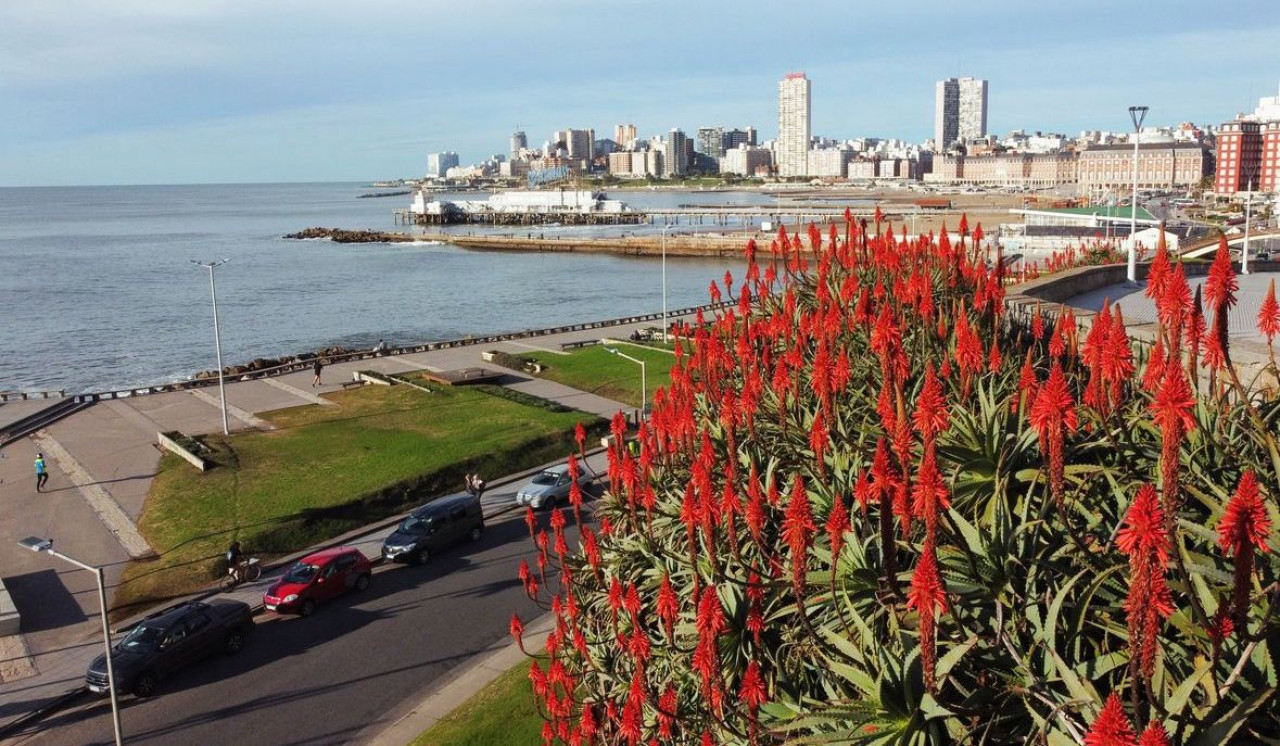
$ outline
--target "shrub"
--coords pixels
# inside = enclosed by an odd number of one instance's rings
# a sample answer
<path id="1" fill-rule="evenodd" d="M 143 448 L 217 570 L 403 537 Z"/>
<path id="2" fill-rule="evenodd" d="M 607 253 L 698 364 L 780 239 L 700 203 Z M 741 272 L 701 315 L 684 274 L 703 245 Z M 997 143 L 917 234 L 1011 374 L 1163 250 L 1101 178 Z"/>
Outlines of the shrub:
<path id="1" fill-rule="evenodd" d="M 1070 314 L 1019 321 L 1005 315 L 1000 257 L 962 223 L 959 239 L 900 241 L 877 222 L 824 236 L 810 227 L 811 261 L 799 253 L 801 239 L 781 231 L 763 268 L 748 245 L 749 272 L 730 310 L 681 340 L 669 387 L 656 392 L 652 419 L 640 430 L 638 457 L 620 448 L 610 451 L 609 490 L 597 508 L 599 527 L 581 526 L 577 550 L 569 550 L 559 512 L 544 531 L 527 516 L 540 556 L 538 568 L 520 568 L 527 593 L 555 613 L 558 622 L 530 676 L 549 721 L 544 736 L 570 743 L 1079 743 L 1157 742 L 1163 727 L 1175 743 L 1273 742 L 1280 737 L 1276 700 L 1280 588 L 1275 536 L 1280 405 L 1243 389 L 1231 370 L 1224 325 L 1235 291 L 1228 261 L 1209 277 L 1210 333 L 1180 271 L 1160 248 L 1149 285 L 1163 319 L 1158 346 L 1136 362 L 1118 306 L 1098 314 L 1085 334 Z M 558 589 L 547 590 L 547 569 L 561 571 Z"/>

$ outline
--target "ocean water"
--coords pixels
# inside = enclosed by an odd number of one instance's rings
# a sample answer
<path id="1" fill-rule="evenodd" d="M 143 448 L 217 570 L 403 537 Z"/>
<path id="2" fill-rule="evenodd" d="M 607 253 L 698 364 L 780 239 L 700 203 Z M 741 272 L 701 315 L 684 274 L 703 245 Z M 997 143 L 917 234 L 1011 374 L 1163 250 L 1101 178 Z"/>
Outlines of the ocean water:
<path id="1" fill-rule="evenodd" d="M 408 196 L 358 200 L 357 196 L 374 190 L 362 184 L 319 184 L 0 188 L 0 391 L 54 389 L 81 392 L 157 384 L 187 378 L 196 371 L 216 368 L 208 271 L 189 262 L 231 259 L 216 275 L 224 361 L 228 364 L 307 351 L 330 345 L 371 346 L 381 337 L 394 345 L 559 325 L 661 310 L 661 262 L 655 259 L 581 254 L 474 252 L 439 243 L 338 245 L 328 241 L 291 241 L 280 236 L 310 226 L 396 230 L 392 211 L 408 206 Z M 709 282 L 730 270 L 741 279 L 744 266 L 733 260 L 668 258 L 668 304 L 671 309 L 706 302 Z M 630 203 L 760 203 L 761 195 L 621 194 Z"/>

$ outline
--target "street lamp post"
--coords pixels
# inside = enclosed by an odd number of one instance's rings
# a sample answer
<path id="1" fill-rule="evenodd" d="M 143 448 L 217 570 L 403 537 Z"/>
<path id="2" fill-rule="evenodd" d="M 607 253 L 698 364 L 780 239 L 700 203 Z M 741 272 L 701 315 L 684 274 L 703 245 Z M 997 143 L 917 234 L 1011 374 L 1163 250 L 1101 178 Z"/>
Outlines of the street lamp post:
<path id="1" fill-rule="evenodd" d="M 1130 284 L 1136 284 L 1136 216 L 1138 197 L 1138 166 L 1140 134 L 1140 129 L 1149 109 L 1147 106 L 1130 106 L 1128 110 L 1134 126 L 1134 151 L 1132 172 L 1133 176 L 1132 193 L 1131 227 L 1129 239 L 1127 278 Z"/>
<path id="2" fill-rule="evenodd" d="M 43 539 L 32 536 L 18 541 L 19 545 L 38 553 L 46 553 L 86 570 L 93 572 L 95 576 L 99 601 L 108 684 L 113 720 L 115 746 L 123 746 L 123 739 L 118 700 L 111 650 L 111 639 L 108 618 L 103 569 L 80 561 L 53 550 L 53 539 Z"/>
<path id="3" fill-rule="evenodd" d="M 641 422 L 646 418 L 648 408 L 646 362 L 626 354 L 614 347 L 606 347 L 605 350 L 609 353 L 620 357 L 626 359 L 639 365 L 641 369 L 641 375 L 642 393 L 641 400 L 642 404 L 641 411 Z"/>
<path id="4" fill-rule="evenodd" d="M 1248 186 L 1245 221 L 1244 238 L 1244 243 L 1242 253 L 1241 274 L 1245 275 L 1249 274 L 1248 262 L 1249 258 L 1250 229 L 1251 215 L 1252 189 L 1253 183 L 1250 179 Z"/>
<path id="5" fill-rule="evenodd" d="M 215 268 L 224 265 L 231 259 L 224 259 L 216 262 L 201 262 L 194 260 L 189 260 L 194 264 L 206 268 L 209 273 L 213 311 L 215 339 L 215 347 L 217 360 L 222 422 L 224 435 L 229 435 L 229 424 L 225 391 L 225 380 L 223 363 L 220 346 L 220 333 L 216 294 Z"/>
<path id="6" fill-rule="evenodd" d="M 667 288 L 666 240 L 667 232 L 672 226 L 666 223 L 662 229 L 661 236 L 662 276 L 662 339 L 664 343 L 668 342 Z"/>

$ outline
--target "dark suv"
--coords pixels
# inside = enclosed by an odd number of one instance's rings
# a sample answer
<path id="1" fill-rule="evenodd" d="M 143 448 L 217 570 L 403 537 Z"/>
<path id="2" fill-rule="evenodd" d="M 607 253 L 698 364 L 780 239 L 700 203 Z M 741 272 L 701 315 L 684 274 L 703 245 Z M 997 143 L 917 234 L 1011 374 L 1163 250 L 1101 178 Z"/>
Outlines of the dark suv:
<path id="1" fill-rule="evenodd" d="M 462 539 L 477 541 L 481 538 L 485 525 L 479 498 L 468 493 L 439 499 L 415 509 L 383 543 L 381 552 L 384 560 L 422 564 L 428 561 L 431 555 Z"/>
<path id="2" fill-rule="evenodd" d="M 140 697 L 151 696 L 160 680 L 198 661 L 217 653 L 235 654 L 241 650 L 248 635 L 254 628 L 250 606 L 241 602 L 217 599 L 204 602 L 186 602 L 172 606 L 148 616 L 112 648 L 112 660 L 118 692 L 131 692 Z M 90 665 L 86 678 L 87 687 L 95 693 L 106 693 L 108 689 L 105 655 L 99 655 Z"/>

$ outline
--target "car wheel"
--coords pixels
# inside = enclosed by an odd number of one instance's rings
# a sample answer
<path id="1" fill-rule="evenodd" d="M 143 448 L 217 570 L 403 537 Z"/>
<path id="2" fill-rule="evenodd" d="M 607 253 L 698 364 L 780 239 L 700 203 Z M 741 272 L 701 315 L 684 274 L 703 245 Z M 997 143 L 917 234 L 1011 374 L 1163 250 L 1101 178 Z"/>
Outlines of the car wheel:
<path id="1" fill-rule="evenodd" d="M 469 538 L 471 542 L 476 542 L 480 540 L 483 534 L 483 526 L 477 526 L 472 528 L 469 534 Z"/>
<path id="2" fill-rule="evenodd" d="M 150 671 L 146 671 L 139 675 L 133 684 L 132 691 L 135 696 L 142 698 L 148 697 L 154 694 L 158 681 L 156 674 Z"/>
<path id="3" fill-rule="evenodd" d="M 354 588 L 358 591 L 366 591 L 370 584 L 370 574 L 363 574 L 358 577 Z"/>
<path id="4" fill-rule="evenodd" d="M 418 550 L 414 556 L 415 563 L 419 565 L 423 565 L 427 563 L 430 558 L 429 549 L 423 548 Z"/>
<path id="5" fill-rule="evenodd" d="M 316 605 L 313 599 L 305 599 L 300 608 L 300 615 L 303 617 L 308 617 L 314 613 Z"/>
<path id="6" fill-rule="evenodd" d="M 245 633 L 241 630 L 233 630 L 227 635 L 224 645 L 224 650 L 227 655 L 234 655 L 238 653 L 243 649 L 245 642 Z"/>

